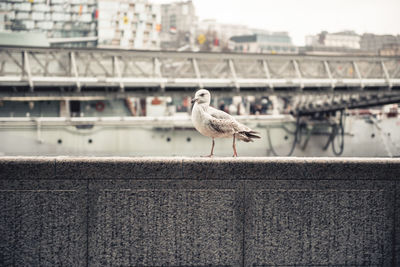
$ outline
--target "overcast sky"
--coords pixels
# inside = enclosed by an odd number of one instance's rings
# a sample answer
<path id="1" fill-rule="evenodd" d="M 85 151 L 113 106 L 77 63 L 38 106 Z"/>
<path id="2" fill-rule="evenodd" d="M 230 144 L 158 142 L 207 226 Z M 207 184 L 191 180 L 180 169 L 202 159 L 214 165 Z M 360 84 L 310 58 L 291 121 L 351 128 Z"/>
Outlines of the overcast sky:
<path id="1" fill-rule="evenodd" d="M 242 24 L 251 27 L 264 29 L 272 31 L 288 31 L 295 45 L 304 45 L 306 35 L 313 35 L 325 30 L 329 32 L 334 32 L 346 30 L 353 30 L 360 34 L 366 32 L 380 34 L 400 34 L 400 0 L 273 0 L 193 0 L 197 15 L 201 19 L 215 19 L 219 22 L 223 23 Z M 177 2 L 166 0 L 150 0 L 151 2 L 160 3 Z"/>

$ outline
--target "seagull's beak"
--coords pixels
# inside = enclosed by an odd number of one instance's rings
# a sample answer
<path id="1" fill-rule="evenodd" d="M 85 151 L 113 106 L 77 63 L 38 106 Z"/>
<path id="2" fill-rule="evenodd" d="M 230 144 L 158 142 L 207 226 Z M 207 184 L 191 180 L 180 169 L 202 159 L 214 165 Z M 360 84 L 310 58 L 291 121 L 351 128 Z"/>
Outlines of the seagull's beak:
<path id="1" fill-rule="evenodd" d="M 192 104 L 196 102 L 198 99 L 199 98 L 193 98 L 191 101 Z"/>

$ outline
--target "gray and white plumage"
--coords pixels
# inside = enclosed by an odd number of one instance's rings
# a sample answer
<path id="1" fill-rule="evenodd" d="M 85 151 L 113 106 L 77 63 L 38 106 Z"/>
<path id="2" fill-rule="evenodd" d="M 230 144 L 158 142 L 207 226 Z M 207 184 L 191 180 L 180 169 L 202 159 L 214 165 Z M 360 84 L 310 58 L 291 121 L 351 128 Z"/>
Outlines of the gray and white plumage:
<path id="1" fill-rule="evenodd" d="M 213 138 L 213 144 L 210 156 L 213 156 L 214 138 L 226 138 L 233 137 L 233 142 L 234 156 L 236 156 L 235 139 L 237 138 L 243 141 L 249 142 L 253 141 L 253 138 L 260 138 L 255 131 L 240 123 L 232 116 L 222 111 L 209 106 L 211 98 L 209 90 L 202 89 L 196 92 L 195 97 L 191 100 L 194 104 L 191 118 L 195 128 L 203 135 Z"/>

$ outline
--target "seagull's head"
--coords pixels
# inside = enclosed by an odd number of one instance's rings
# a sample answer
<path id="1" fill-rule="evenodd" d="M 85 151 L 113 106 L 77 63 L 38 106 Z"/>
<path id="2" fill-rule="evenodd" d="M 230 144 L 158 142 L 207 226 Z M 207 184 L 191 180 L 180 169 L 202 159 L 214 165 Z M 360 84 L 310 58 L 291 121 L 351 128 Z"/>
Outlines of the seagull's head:
<path id="1" fill-rule="evenodd" d="M 210 104 L 211 99 L 210 92 L 208 90 L 204 89 L 201 89 L 197 91 L 194 98 L 193 98 L 191 102 L 193 105 L 196 101 L 199 104 L 207 103 Z"/>

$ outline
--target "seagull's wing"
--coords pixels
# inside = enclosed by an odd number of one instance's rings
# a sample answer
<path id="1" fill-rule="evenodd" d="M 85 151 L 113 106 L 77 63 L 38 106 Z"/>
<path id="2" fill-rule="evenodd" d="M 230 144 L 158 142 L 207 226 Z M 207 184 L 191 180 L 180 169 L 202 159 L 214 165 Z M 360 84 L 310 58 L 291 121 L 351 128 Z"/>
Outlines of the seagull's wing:
<path id="1" fill-rule="evenodd" d="M 254 138 L 259 138 L 258 133 L 254 131 L 245 125 L 239 122 L 232 116 L 223 111 L 216 109 L 212 107 L 208 107 L 206 112 L 209 116 L 208 124 L 210 128 L 216 132 L 223 134 L 230 135 L 234 134 L 237 138 L 246 142 L 252 142 Z"/>
<path id="2" fill-rule="evenodd" d="M 210 128 L 211 128 L 215 131 L 222 134 L 234 134 L 237 130 L 237 123 L 235 120 L 227 119 L 219 119 L 212 116 L 211 116 L 208 122 Z"/>
<path id="3" fill-rule="evenodd" d="M 244 125 L 238 122 L 234 117 L 227 113 L 209 106 L 207 110 L 207 112 L 211 117 L 210 123 L 214 126 L 214 130 L 218 131 L 217 129 L 221 130 L 218 132 L 227 132 L 231 133 L 251 130 L 251 129 Z"/>
<path id="4" fill-rule="evenodd" d="M 211 107 L 207 111 L 210 116 L 209 123 L 210 128 L 219 133 L 228 134 L 234 134 L 237 138 L 246 142 L 253 141 L 252 138 L 259 138 L 258 133 L 254 131 L 250 128 L 243 124 L 238 122 L 234 117 L 224 112 Z"/>
<path id="5" fill-rule="evenodd" d="M 207 110 L 207 113 L 211 116 L 209 121 L 210 125 L 211 128 L 220 133 L 227 133 L 232 134 L 238 130 L 238 123 L 234 117 L 223 111 L 214 108 L 209 106 Z"/>
<path id="6" fill-rule="evenodd" d="M 208 113 L 213 117 L 217 119 L 234 120 L 236 120 L 232 116 L 225 112 L 214 108 L 209 106 L 207 110 Z"/>

